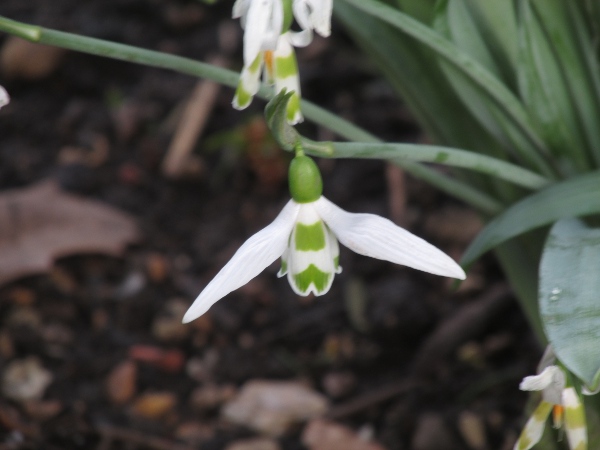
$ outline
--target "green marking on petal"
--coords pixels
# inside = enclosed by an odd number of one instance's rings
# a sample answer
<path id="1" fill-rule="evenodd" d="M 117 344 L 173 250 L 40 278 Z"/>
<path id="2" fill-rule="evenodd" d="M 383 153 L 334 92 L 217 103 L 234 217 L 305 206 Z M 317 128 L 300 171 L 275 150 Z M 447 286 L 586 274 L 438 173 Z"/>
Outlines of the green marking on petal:
<path id="1" fill-rule="evenodd" d="M 295 235 L 295 250 L 300 251 L 318 251 L 324 249 L 326 246 L 325 232 L 322 220 L 310 225 L 306 225 L 299 223 L 296 224 Z"/>
<path id="2" fill-rule="evenodd" d="M 262 54 L 259 53 L 259 54 L 252 63 L 247 69 L 251 73 L 255 74 L 260 70 L 262 63 Z"/>
<path id="3" fill-rule="evenodd" d="M 569 407 L 565 408 L 565 421 L 567 429 L 584 428 L 586 427 L 586 423 L 584 409 L 581 404 L 576 407 Z"/>
<path id="4" fill-rule="evenodd" d="M 529 436 L 523 433 L 519 439 L 517 449 L 520 450 L 525 450 L 530 448 L 534 443 L 530 440 Z"/>
<path id="5" fill-rule="evenodd" d="M 295 123 L 300 112 L 300 99 L 298 95 L 294 92 L 290 98 L 287 105 L 286 114 L 286 119 L 290 122 Z"/>
<path id="6" fill-rule="evenodd" d="M 550 403 L 545 401 L 542 401 L 538 407 L 537 407 L 532 416 L 533 418 L 539 422 L 544 422 L 550 413 L 553 407 L 554 406 Z"/>
<path id="7" fill-rule="evenodd" d="M 281 267 L 279 272 L 279 276 L 283 276 L 286 272 L 287 273 L 288 268 L 287 261 L 286 261 L 282 259 L 281 263 Z"/>
<path id="8" fill-rule="evenodd" d="M 332 277 L 332 273 L 323 272 L 311 263 L 308 268 L 302 272 L 293 276 L 294 281 L 299 291 L 303 293 L 307 292 L 312 283 L 316 289 L 317 293 L 323 292 L 328 285 L 331 277 Z"/>
<path id="9" fill-rule="evenodd" d="M 339 256 L 336 256 L 334 259 L 334 266 L 336 270 L 339 269 Z"/>
<path id="10" fill-rule="evenodd" d="M 250 104 L 253 97 L 249 92 L 244 89 L 244 88 L 241 82 L 237 87 L 234 99 L 234 103 L 241 109 L 246 108 Z"/>
<path id="11" fill-rule="evenodd" d="M 277 79 L 282 79 L 290 77 L 298 77 L 298 69 L 295 56 L 293 50 L 289 55 L 285 56 L 279 56 L 275 58 L 275 71 Z"/>

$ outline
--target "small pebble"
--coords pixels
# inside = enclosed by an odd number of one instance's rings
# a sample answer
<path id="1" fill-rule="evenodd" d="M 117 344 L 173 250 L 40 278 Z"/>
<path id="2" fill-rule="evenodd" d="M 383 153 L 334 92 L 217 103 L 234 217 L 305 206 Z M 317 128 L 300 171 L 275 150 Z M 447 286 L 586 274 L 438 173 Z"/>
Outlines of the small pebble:
<path id="1" fill-rule="evenodd" d="M 106 391 L 109 399 L 113 404 L 120 405 L 126 403 L 132 399 L 136 393 L 137 377 L 137 366 L 133 361 L 127 360 L 117 365 L 109 374 L 105 381 Z"/>
<path id="2" fill-rule="evenodd" d="M 482 450 L 487 448 L 487 442 L 485 426 L 480 417 L 472 412 L 464 411 L 459 415 L 458 422 L 458 428 L 460 431 L 463 438 L 470 448 L 474 450 Z"/>
<path id="3" fill-rule="evenodd" d="M 215 434 L 215 426 L 201 422 L 193 421 L 185 422 L 179 425 L 175 431 L 175 435 L 177 438 L 192 444 L 199 444 L 203 442 L 214 438 Z"/>
<path id="4" fill-rule="evenodd" d="M 436 414 L 430 413 L 426 413 L 419 417 L 416 429 L 412 439 L 411 450 L 456 450 L 461 449 L 456 440 L 448 429 L 442 417 Z"/>
<path id="5" fill-rule="evenodd" d="M 319 416 L 325 413 L 328 407 L 327 399 L 322 395 L 297 382 L 289 382 L 258 380 L 253 380 L 246 383 L 242 388 L 239 394 L 222 408 L 221 412 L 224 417 L 234 423 L 248 427 L 262 433 L 273 436 L 278 436 L 286 432 L 291 425 Z"/>
<path id="6" fill-rule="evenodd" d="M 356 386 L 357 382 L 356 377 L 352 372 L 330 372 L 323 377 L 322 384 L 323 388 L 329 397 L 338 399 L 345 396 L 352 392 Z"/>
<path id="7" fill-rule="evenodd" d="M 136 399 L 131 409 L 132 414 L 147 419 L 159 419 L 174 409 L 177 404 L 177 398 L 172 392 L 155 392 L 153 393 L 145 393 Z"/>
<path id="8" fill-rule="evenodd" d="M 6 397 L 16 401 L 38 400 L 43 396 L 46 389 L 52 382 L 53 378 L 51 373 L 43 367 L 40 361 L 35 357 L 28 357 L 28 358 L 12 361 L 6 368 L 2 377 L 2 392 Z"/>
<path id="9" fill-rule="evenodd" d="M 249 439 L 236 441 L 228 445 L 224 450 L 280 450 L 280 446 L 276 441 L 266 438 L 255 438 Z"/>
<path id="10" fill-rule="evenodd" d="M 207 411 L 218 407 L 225 402 L 231 400 L 237 392 L 235 386 L 231 385 L 218 386 L 218 385 L 209 384 L 198 388 L 193 391 L 190 399 L 190 403 L 193 408 L 199 411 Z"/>
<path id="11" fill-rule="evenodd" d="M 348 450 L 386 450 L 379 444 L 362 438 L 360 434 L 340 424 L 322 419 L 314 419 L 307 425 L 302 434 L 302 443 L 307 446 L 310 450 L 337 450 L 341 449 Z"/>
<path id="12" fill-rule="evenodd" d="M 170 299 L 164 306 L 162 310 L 152 324 L 152 333 L 159 341 L 166 342 L 180 342 L 184 340 L 189 336 L 191 329 L 189 325 L 182 323 L 182 318 L 189 307 L 189 303 L 180 299 Z"/>

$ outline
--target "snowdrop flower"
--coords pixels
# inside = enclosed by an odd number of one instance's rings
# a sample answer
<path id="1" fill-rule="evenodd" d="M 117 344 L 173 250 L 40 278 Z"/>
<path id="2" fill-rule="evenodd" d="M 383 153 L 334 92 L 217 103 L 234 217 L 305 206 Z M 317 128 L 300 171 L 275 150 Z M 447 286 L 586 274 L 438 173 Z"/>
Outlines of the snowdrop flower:
<path id="1" fill-rule="evenodd" d="M 287 32 L 280 36 L 275 49 L 260 51 L 253 62 L 243 68 L 233 102 L 234 109 L 245 109 L 251 102 L 253 97 L 258 91 L 260 87 L 260 76 L 262 71 L 266 82 L 275 86 L 275 93 L 279 93 L 284 88 L 289 92 L 293 92 L 287 106 L 287 121 L 293 125 L 303 120 L 300 110 L 300 84 L 296 59 L 293 46 L 303 46 L 308 44 L 302 35 Z"/>
<path id="2" fill-rule="evenodd" d="M 332 0 L 292 0 L 266 0 L 236 0 L 233 9 L 233 18 L 240 18 L 244 29 L 244 65 L 233 102 L 234 109 L 243 109 L 250 105 L 253 97 L 260 87 L 260 77 L 263 72 L 265 82 L 274 86 L 276 94 L 284 88 L 294 93 L 288 104 L 287 119 L 290 124 L 295 124 L 303 120 L 300 110 L 300 86 L 297 63 L 293 47 L 304 47 L 311 42 L 313 29 L 325 36 L 329 35 Z M 292 21 L 292 8 L 303 31 L 297 32 L 289 31 Z"/>
<path id="3" fill-rule="evenodd" d="M 322 37 L 328 37 L 331 32 L 331 17 L 333 4 L 333 0 L 293 0 L 293 10 L 295 18 L 302 29 L 307 30 L 316 30 Z"/>
<path id="4" fill-rule="evenodd" d="M 542 400 L 526 424 L 513 450 L 529 450 L 542 438 L 546 420 L 552 411 L 554 423 L 555 428 L 565 427 L 568 442 L 571 450 L 587 450 L 587 433 L 584 408 L 577 392 L 573 387 L 567 387 L 566 376 L 563 369 L 555 365 L 550 365 L 537 375 L 524 378 L 520 385 L 520 390 L 531 391 L 542 391 Z"/>
<path id="5" fill-rule="evenodd" d="M 286 276 L 293 290 L 299 295 L 305 296 L 312 292 L 318 296 L 326 294 L 331 286 L 336 273 L 340 273 L 338 240 L 347 247 L 359 254 L 393 262 L 438 275 L 464 279 L 466 274 L 451 258 L 435 247 L 384 218 L 370 214 L 355 214 L 344 211 L 322 196 L 322 183 L 318 169 L 313 160 L 301 154 L 293 160 L 290 166 L 290 188 L 292 198 L 272 223 L 248 239 L 200 294 L 184 316 L 183 322 L 187 323 L 202 315 L 217 301 L 255 277 L 278 258 L 282 257 L 282 266 L 278 276 Z"/>
<path id="6" fill-rule="evenodd" d="M 1 86 L 0 87 L 0 108 L 4 107 L 5 106 L 10 102 L 10 98 L 6 90 Z"/>

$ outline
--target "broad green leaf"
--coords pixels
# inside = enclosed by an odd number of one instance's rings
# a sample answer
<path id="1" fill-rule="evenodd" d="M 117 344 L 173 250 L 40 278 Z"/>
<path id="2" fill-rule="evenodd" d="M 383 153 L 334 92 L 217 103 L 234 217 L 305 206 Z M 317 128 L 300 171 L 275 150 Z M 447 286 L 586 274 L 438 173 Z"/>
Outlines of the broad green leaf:
<path id="1" fill-rule="evenodd" d="M 552 227 L 544 249 L 540 265 L 539 303 L 542 320 L 549 342 L 560 361 L 591 388 L 595 389 L 600 379 L 600 304 L 598 296 L 600 289 L 600 277 L 597 272 L 600 265 L 600 229 L 589 228 L 578 219 L 564 219 L 559 221 Z"/>
<path id="2" fill-rule="evenodd" d="M 512 238 L 534 229 L 551 224 L 563 218 L 586 216 L 600 213 L 600 170 L 583 175 L 580 175 L 567 180 L 556 183 L 533 194 L 514 204 L 499 215 L 488 224 L 471 244 L 465 253 L 460 263 L 464 266 L 468 266 L 483 253 Z"/>

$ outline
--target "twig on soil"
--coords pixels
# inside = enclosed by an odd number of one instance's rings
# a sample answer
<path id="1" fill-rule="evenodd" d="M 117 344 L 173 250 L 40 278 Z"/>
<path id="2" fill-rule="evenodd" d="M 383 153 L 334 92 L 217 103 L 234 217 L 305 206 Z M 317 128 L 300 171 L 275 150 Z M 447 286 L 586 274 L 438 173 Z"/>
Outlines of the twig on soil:
<path id="1" fill-rule="evenodd" d="M 190 161 L 190 155 L 199 137 L 204 129 L 214 105 L 221 87 L 218 83 L 206 80 L 202 80 L 197 82 L 195 89 L 191 95 L 178 126 L 162 165 L 162 173 L 169 178 L 179 178 L 185 173 Z M 210 60 L 210 63 L 219 66 L 225 66 L 226 62 L 222 57 L 216 57 Z"/>
<path id="2" fill-rule="evenodd" d="M 157 450 L 196 450 L 196 447 L 176 443 L 160 438 L 152 436 L 134 430 L 107 425 L 103 425 L 96 428 L 101 437 L 101 441 L 96 450 L 109 450 L 114 440 L 123 442 L 132 446 L 142 446 Z"/>
<path id="3" fill-rule="evenodd" d="M 406 208 L 407 199 L 406 196 L 406 192 L 405 173 L 403 169 L 390 163 L 386 164 L 386 178 L 388 189 L 389 201 L 388 201 L 390 217 L 395 224 L 406 227 L 407 223 Z"/>
<path id="4" fill-rule="evenodd" d="M 422 383 L 416 380 L 409 380 L 391 384 L 363 394 L 353 398 L 346 402 L 331 408 L 326 415 L 327 419 L 338 420 L 356 414 L 364 410 L 375 406 L 380 403 L 384 402 L 420 386 Z"/>

